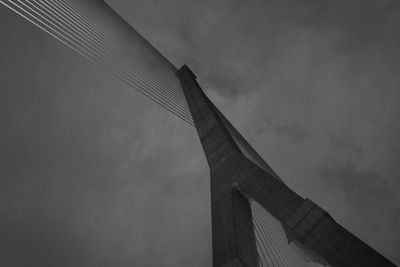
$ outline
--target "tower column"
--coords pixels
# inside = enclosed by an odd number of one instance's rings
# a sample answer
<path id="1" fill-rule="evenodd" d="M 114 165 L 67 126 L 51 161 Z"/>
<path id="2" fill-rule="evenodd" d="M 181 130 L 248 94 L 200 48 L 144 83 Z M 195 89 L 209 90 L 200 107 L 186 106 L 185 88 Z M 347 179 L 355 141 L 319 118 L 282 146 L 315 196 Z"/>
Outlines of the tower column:
<path id="1" fill-rule="evenodd" d="M 244 266 L 249 267 L 258 266 L 258 257 L 254 230 L 252 226 L 252 217 L 250 205 L 246 199 L 232 186 L 241 167 L 245 163 L 238 147 L 222 122 L 213 106 L 196 82 L 194 74 L 184 65 L 177 73 L 182 85 L 197 131 L 210 168 L 211 186 L 212 237 L 213 247 L 213 266 Z"/>
<path id="2" fill-rule="evenodd" d="M 328 263 L 333 266 L 396 266 L 384 257 L 341 226 L 323 209 L 308 199 L 304 199 L 289 188 L 247 142 L 212 103 L 204 93 L 196 81 L 196 77 L 186 65 L 176 72 L 179 79 L 199 136 L 210 170 L 211 186 L 213 261 L 213 266 L 258 266 L 258 258 L 255 234 L 252 222 L 252 212 L 247 198 L 255 200 L 282 224 L 287 236 L 288 242 L 294 242 L 304 253 L 323 264 Z"/>

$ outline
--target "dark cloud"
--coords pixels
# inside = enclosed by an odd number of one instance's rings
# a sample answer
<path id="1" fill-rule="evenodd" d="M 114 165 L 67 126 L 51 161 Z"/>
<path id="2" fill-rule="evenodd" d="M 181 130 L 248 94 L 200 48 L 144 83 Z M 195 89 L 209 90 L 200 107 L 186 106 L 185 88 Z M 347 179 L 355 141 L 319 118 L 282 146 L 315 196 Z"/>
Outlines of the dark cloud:
<path id="1" fill-rule="evenodd" d="M 310 133 L 303 127 L 295 123 L 291 123 L 277 122 L 265 115 L 262 119 L 255 122 L 256 132 L 259 134 L 264 134 L 267 132 L 271 132 L 277 135 L 282 138 L 291 140 L 295 144 L 299 143 L 310 137 Z"/>
<path id="2" fill-rule="evenodd" d="M 396 252 L 399 248 L 400 235 L 394 230 L 400 221 L 400 209 L 398 205 L 398 187 L 394 187 L 395 184 L 388 177 L 384 177 L 380 172 L 369 167 L 363 167 L 351 162 L 345 161 L 338 159 L 326 159 L 323 164 L 318 167 L 318 173 L 330 194 L 336 195 L 337 201 L 346 203 L 346 207 L 338 207 L 338 209 L 346 210 L 350 210 L 353 220 L 358 223 L 356 225 L 350 225 L 350 230 L 383 254 L 394 253 L 392 257 L 388 255 L 393 261 L 397 260 Z M 362 234 L 363 231 L 371 231 L 375 234 L 369 236 Z M 387 251 L 382 251 L 381 246 L 387 247 Z M 364 220 L 369 220 L 369 224 L 362 224 Z"/>
<path id="3" fill-rule="evenodd" d="M 2 50 L 0 64 L 2 89 L 0 93 L 0 119 L 1 123 L 0 140 L 0 195 L 1 241 L 0 265 L 11 266 L 208 266 L 211 258 L 210 221 L 208 185 L 206 163 L 194 131 L 150 101 L 85 60 L 75 53 L 8 10 L 0 7 L 0 20 L 14 23 L 12 28 L 1 22 L 0 31 L 6 37 L 1 44 Z M 195 264 L 191 264 L 193 258 L 198 258 Z"/>
<path id="4" fill-rule="evenodd" d="M 275 129 L 278 134 L 286 135 L 290 136 L 293 141 L 297 143 L 302 141 L 306 138 L 310 136 L 309 135 L 304 128 L 299 127 L 301 126 L 295 125 L 290 125 L 280 124 L 282 125 L 277 125 Z"/>
<path id="5" fill-rule="evenodd" d="M 302 196 L 309 197 L 326 208 L 347 228 L 399 264 L 399 200 L 396 192 L 400 190 L 399 167 L 400 108 L 398 104 L 400 80 L 398 74 L 400 69 L 399 4 L 396 0 L 374 1 L 313 1 L 241 1 L 149 0 L 143 1 L 109 0 L 109 4 L 177 66 L 188 64 L 209 96 L 279 174 L 286 183 Z M 2 37 L 0 57 L 1 86 L 0 95 L 0 235 L 3 239 L 0 257 L 5 266 L 177 266 L 209 266 L 211 262 L 211 240 L 208 168 L 195 132 L 159 107 L 135 92 L 6 9 L 0 7 L 0 33 Z"/>
<path id="6" fill-rule="evenodd" d="M 384 205 L 393 200 L 393 195 L 395 194 L 388 181 L 384 178 L 376 171 L 368 169 L 364 170 L 360 170 L 354 163 L 342 162 L 339 160 L 332 160 L 319 167 L 319 173 L 329 189 L 343 193 L 349 201 L 359 208 L 366 208 L 367 210 L 373 208 L 378 209 L 376 203 Z"/>
<path id="7" fill-rule="evenodd" d="M 356 137 L 352 136 L 343 136 L 333 135 L 330 137 L 332 144 L 336 150 L 344 150 L 346 154 L 347 153 L 353 153 L 359 155 L 363 152 L 361 147 L 357 144 L 357 140 Z"/>
<path id="8" fill-rule="evenodd" d="M 207 71 L 202 78 L 202 80 L 207 81 L 207 85 L 211 86 L 213 88 L 219 93 L 223 96 L 230 97 L 236 97 L 240 94 L 246 93 L 247 90 L 243 89 L 244 87 L 244 78 L 241 73 L 236 72 L 228 66 L 214 66 L 213 68 L 207 69 Z"/>

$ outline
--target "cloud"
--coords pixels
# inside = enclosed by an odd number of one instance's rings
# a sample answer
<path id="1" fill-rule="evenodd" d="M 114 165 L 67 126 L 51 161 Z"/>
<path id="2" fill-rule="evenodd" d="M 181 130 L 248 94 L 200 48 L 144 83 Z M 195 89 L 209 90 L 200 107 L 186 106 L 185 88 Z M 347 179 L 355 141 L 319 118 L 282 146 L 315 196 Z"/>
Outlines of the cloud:
<path id="1" fill-rule="evenodd" d="M 399 98 L 399 4 L 395 1 L 249 1 L 147 0 L 143 1 L 109 0 L 110 5 L 169 59 L 178 66 L 186 63 L 193 69 L 204 89 L 221 110 L 267 160 L 273 168 L 277 166 L 285 181 L 306 196 L 313 196 L 330 208 L 347 227 L 398 262 L 399 235 L 398 197 L 393 193 L 399 190 L 398 174 Z M 207 266 L 211 264 L 211 237 L 208 168 L 195 132 L 170 114 L 97 68 L 7 10 L 1 7 L 0 31 L 2 35 L 0 66 L 3 76 L 0 94 L 1 144 L 0 215 L 8 222 L 3 230 L 10 251 L 21 252 L 13 240 L 50 251 L 60 260 L 70 258 L 69 266 Z M 46 263 L 43 253 L 34 258 L 28 250 L 18 256 L 32 259 L 32 263 Z M 60 234 L 42 241 L 43 225 L 54 227 L 50 231 Z"/>
<path id="2" fill-rule="evenodd" d="M 298 144 L 304 141 L 305 139 L 310 138 L 310 133 L 306 129 L 306 128 L 295 123 L 280 122 L 273 119 L 268 116 L 265 116 L 260 119 L 254 122 L 256 127 L 255 131 L 258 134 L 264 134 L 267 132 L 271 133 L 271 132 L 275 134 L 281 138 L 290 139 L 294 144 Z"/>
<path id="3" fill-rule="evenodd" d="M 371 209 L 380 209 L 378 205 L 384 205 L 393 200 L 393 196 L 395 193 L 386 179 L 384 178 L 376 171 L 368 169 L 364 170 L 359 168 L 356 164 L 347 162 L 342 162 L 339 160 L 330 160 L 318 168 L 321 177 L 328 187 L 332 190 L 343 193 L 350 203 L 360 208 Z"/>
<path id="4" fill-rule="evenodd" d="M 368 168 L 363 168 L 354 163 L 337 159 L 326 159 L 323 164 L 318 167 L 318 173 L 330 195 L 336 195 L 335 199 L 342 205 L 334 208 L 348 212 L 353 222 L 346 227 L 364 241 L 390 259 L 395 262 L 399 260 L 396 251 L 398 251 L 400 239 L 400 232 L 396 226 L 400 221 L 400 209 L 397 204 L 399 200 L 398 197 L 396 184 L 387 178 L 381 175 L 379 171 Z M 372 232 L 370 236 L 366 235 L 365 232 Z M 363 222 L 369 220 L 369 224 L 363 224 Z"/>
<path id="5" fill-rule="evenodd" d="M 275 129 L 278 134 L 285 135 L 289 136 L 293 141 L 293 142 L 297 143 L 302 141 L 308 137 L 309 137 L 309 135 L 304 128 L 301 127 L 297 125 L 291 125 L 279 124 L 281 125 L 277 125 Z"/>
<path id="6" fill-rule="evenodd" d="M 364 152 L 363 151 L 361 147 L 357 142 L 357 141 L 356 137 L 352 136 L 330 135 L 330 140 L 334 149 L 339 150 L 343 150 L 346 152 L 344 153 L 349 153 L 353 154 L 360 155 Z"/>
<path id="7" fill-rule="evenodd" d="M 238 72 L 233 69 L 228 65 L 224 65 L 215 65 L 205 70 L 207 71 L 203 75 L 202 80 L 207 81 L 206 86 L 215 90 L 224 97 L 228 97 L 233 98 L 238 96 L 238 95 L 247 93 L 250 89 L 245 87 L 243 74 Z"/>

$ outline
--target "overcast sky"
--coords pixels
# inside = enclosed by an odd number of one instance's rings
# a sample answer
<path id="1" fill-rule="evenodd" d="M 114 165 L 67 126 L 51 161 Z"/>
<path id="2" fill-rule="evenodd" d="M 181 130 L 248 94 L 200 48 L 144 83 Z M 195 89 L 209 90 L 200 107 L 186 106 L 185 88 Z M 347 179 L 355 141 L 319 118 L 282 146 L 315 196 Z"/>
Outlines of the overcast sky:
<path id="1" fill-rule="evenodd" d="M 110 5 L 178 67 L 186 63 L 191 67 L 207 94 L 289 186 L 304 197 L 308 197 L 330 212 L 338 222 L 393 261 L 400 265 L 400 106 L 398 102 L 400 98 L 400 5 L 398 1 L 343 0 L 261 1 L 225 0 L 221 1 L 167 0 L 108 0 Z M 1 5 L 0 10 L 0 241 L 0 266 L 211 266 L 211 230 L 208 167 L 194 129 L 7 9 Z"/>

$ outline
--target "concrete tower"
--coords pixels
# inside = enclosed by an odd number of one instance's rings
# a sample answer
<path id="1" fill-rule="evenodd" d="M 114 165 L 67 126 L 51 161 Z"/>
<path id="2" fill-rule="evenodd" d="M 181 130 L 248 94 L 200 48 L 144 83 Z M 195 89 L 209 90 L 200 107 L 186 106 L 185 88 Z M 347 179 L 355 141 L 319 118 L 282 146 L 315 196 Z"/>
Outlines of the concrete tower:
<path id="1" fill-rule="evenodd" d="M 328 264 L 334 266 L 395 266 L 391 262 L 338 224 L 328 213 L 310 200 L 301 197 L 289 188 L 245 140 L 206 96 L 196 81 L 196 77 L 189 68 L 185 65 L 176 72 L 180 81 L 187 101 L 210 169 L 211 191 L 213 266 L 258 266 L 258 257 L 251 210 L 248 200 L 251 199 L 257 202 L 282 224 L 289 242 L 293 243 L 306 254 L 323 264 Z"/>

